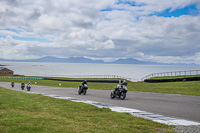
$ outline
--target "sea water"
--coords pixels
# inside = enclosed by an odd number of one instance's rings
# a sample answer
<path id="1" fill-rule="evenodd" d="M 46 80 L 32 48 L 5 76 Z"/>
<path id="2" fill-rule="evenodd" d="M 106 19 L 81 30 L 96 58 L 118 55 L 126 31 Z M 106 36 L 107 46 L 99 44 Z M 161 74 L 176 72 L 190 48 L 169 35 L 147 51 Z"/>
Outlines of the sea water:
<path id="1" fill-rule="evenodd" d="M 104 64 L 82 63 L 52 63 L 30 62 L 0 62 L 1 65 L 6 65 L 6 67 L 14 71 L 14 74 L 16 74 L 28 76 L 37 76 L 58 77 L 85 77 L 90 76 L 94 78 L 103 75 L 114 75 L 126 78 L 127 79 L 134 81 L 141 81 L 141 79 L 147 75 L 154 73 L 165 72 L 181 71 L 194 70 L 200 70 L 200 66 L 180 65 L 147 65 L 125 64 Z"/>

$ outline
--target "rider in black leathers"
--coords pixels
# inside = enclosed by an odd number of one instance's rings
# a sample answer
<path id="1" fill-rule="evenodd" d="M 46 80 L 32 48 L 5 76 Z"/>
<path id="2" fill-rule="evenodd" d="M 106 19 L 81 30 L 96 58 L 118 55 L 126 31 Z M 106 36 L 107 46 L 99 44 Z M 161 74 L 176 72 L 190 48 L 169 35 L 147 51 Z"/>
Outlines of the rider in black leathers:
<path id="1" fill-rule="evenodd" d="M 120 84 L 122 85 L 117 85 L 117 87 L 115 87 L 115 92 L 119 92 L 117 91 L 120 90 L 123 86 L 124 84 L 127 88 L 127 84 L 128 84 L 125 80 Z"/>
<path id="2" fill-rule="evenodd" d="M 129 84 L 124 80 L 122 84 L 121 82 L 121 86 L 125 85 L 127 88 L 127 84 Z"/>
<path id="3" fill-rule="evenodd" d="M 14 87 L 15 83 L 13 82 L 11 82 L 12 89 Z"/>
<path id="4" fill-rule="evenodd" d="M 82 93 L 85 95 L 88 88 L 87 81 L 85 79 L 82 84 L 79 86 L 79 90 L 78 91 L 79 95 Z"/>
<path id="5" fill-rule="evenodd" d="M 82 84 L 81 83 L 80 87 L 83 87 L 85 83 L 87 86 L 87 80 L 84 80 Z"/>
<path id="6" fill-rule="evenodd" d="M 25 86 L 25 83 L 23 81 L 21 84 L 21 89 L 23 90 Z"/>

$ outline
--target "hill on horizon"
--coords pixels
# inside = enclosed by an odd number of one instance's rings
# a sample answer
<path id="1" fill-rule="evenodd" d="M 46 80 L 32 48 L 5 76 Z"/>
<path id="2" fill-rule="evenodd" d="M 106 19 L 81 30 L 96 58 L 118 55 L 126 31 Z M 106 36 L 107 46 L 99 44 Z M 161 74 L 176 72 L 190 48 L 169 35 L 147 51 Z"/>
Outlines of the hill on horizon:
<path id="1" fill-rule="evenodd" d="M 159 63 L 155 62 L 143 61 L 132 58 L 120 59 L 113 61 L 109 62 L 105 62 L 102 60 L 95 60 L 83 57 L 75 57 L 63 58 L 59 58 L 50 56 L 46 56 L 41 58 L 35 59 L 18 60 L 1 59 L 0 57 L 0 61 L 4 61 L 17 62 L 49 62 L 70 63 L 95 63 L 112 64 L 135 64 L 152 65 L 198 65 L 196 64 L 188 64 L 180 63 L 182 64 L 178 63 L 177 64 L 169 63 Z"/>

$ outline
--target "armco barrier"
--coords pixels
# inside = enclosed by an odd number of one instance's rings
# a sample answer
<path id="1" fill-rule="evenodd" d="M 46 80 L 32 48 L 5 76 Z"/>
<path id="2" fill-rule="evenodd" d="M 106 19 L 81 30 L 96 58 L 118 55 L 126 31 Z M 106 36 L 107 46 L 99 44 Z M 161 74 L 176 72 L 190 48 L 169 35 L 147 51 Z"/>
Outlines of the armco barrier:
<path id="1" fill-rule="evenodd" d="M 121 81 L 119 80 L 87 80 L 87 82 L 94 82 L 107 83 L 118 83 Z M 76 82 L 83 82 L 83 80 L 78 80 L 64 79 L 56 79 L 48 78 L 44 78 L 44 80 L 50 80 L 63 81 Z"/>
<path id="2" fill-rule="evenodd" d="M 41 78 L 29 77 L 0 77 L 2 79 L 30 79 L 39 80 L 43 80 L 45 78 Z"/>
<path id="3" fill-rule="evenodd" d="M 83 80 L 78 80 L 64 79 L 59 79 L 47 78 L 43 78 L 29 77 L 0 77 L 0 79 L 25 79 L 40 80 L 50 80 L 63 81 L 78 82 L 83 82 Z M 93 82 L 108 83 L 118 83 L 121 81 L 119 80 L 87 80 L 87 82 Z"/>
<path id="4" fill-rule="evenodd" d="M 183 78 L 169 79 L 145 79 L 144 82 L 154 83 L 163 82 L 174 82 L 187 81 L 200 81 L 200 77 L 186 77 L 188 78 Z"/>
<path id="5" fill-rule="evenodd" d="M 200 70 L 188 70 L 186 71 L 180 71 L 168 72 L 154 73 L 151 74 L 146 76 L 141 79 L 143 81 L 147 79 L 149 79 L 155 77 L 167 77 L 182 76 L 189 76 L 194 75 L 192 76 L 199 75 L 200 75 Z"/>

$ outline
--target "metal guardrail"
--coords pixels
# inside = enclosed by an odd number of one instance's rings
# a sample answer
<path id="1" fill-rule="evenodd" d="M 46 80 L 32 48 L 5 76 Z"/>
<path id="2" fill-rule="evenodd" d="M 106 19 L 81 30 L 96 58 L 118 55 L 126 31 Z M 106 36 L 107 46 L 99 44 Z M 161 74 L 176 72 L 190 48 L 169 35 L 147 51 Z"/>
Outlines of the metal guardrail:
<path id="1" fill-rule="evenodd" d="M 105 83 L 121 83 L 121 80 L 102 80 L 97 79 L 93 80 L 87 80 L 87 82 L 92 82 Z M 48 78 L 44 78 L 44 80 L 50 80 L 59 81 L 63 81 L 76 82 L 83 82 L 83 80 L 77 79 L 62 79 Z"/>
<path id="2" fill-rule="evenodd" d="M 125 77 L 114 75 L 45 75 L 47 74 L 43 75 L 39 75 L 27 74 L 24 76 L 33 76 L 48 77 L 56 77 L 71 78 L 111 78 L 115 79 L 118 78 L 123 79 L 127 79 Z"/>
<path id="3" fill-rule="evenodd" d="M 111 78 L 116 79 L 129 79 L 121 76 L 113 75 L 43 75 L 39 77 L 57 77 L 72 78 L 98 78 L 96 79 L 100 78 L 104 78 L 113 79 Z M 34 79 L 43 80 L 44 78 L 27 77 L 0 77 L 0 78 L 7 79 Z M 28 74 L 28 75 L 25 76 L 37 76 L 39 75 L 35 75 Z"/>
<path id="4" fill-rule="evenodd" d="M 2 79 L 32 79 L 39 80 L 43 80 L 45 78 L 41 78 L 29 77 L 0 77 Z"/>
<path id="5" fill-rule="evenodd" d="M 138 81 L 141 79 L 133 79 L 121 76 L 115 75 L 44 75 L 44 77 L 57 77 L 72 78 L 88 78 L 97 79 L 102 78 L 105 79 L 103 78 L 112 79 L 125 79 L 131 81 Z"/>
<path id="6" fill-rule="evenodd" d="M 136 82 L 136 81 L 140 81 L 140 78 L 129 78 L 121 76 L 115 75 L 39 75 L 28 74 L 24 75 L 19 75 L 22 76 L 29 76 L 44 77 L 56 77 L 71 78 L 87 78 L 98 79 L 102 78 L 103 79 L 107 78 L 108 79 L 123 79 Z M 36 79 L 40 80 L 41 78 L 41 80 L 45 78 L 26 77 L 1 77 L 0 78 L 15 79 Z M 18 76 L 18 74 L 14 74 L 16 75 Z"/>
<path id="7" fill-rule="evenodd" d="M 200 70 L 188 70 L 186 71 L 180 71 L 168 72 L 154 73 L 151 74 L 146 76 L 141 79 L 143 82 L 145 79 L 149 79 L 155 77 L 166 77 L 181 76 L 185 76 L 196 75 L 200 75 Z"/>
<path id="8" fill-rule="evenodd" d="M 65 77 L 72 78 L 123 78 L 121 76 L 113 75 L 65 75 Z"/>

